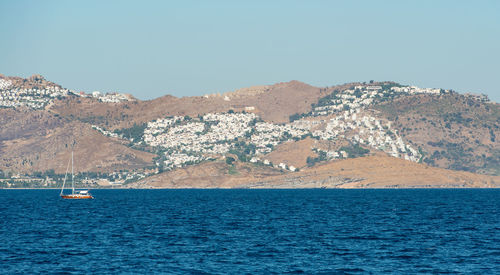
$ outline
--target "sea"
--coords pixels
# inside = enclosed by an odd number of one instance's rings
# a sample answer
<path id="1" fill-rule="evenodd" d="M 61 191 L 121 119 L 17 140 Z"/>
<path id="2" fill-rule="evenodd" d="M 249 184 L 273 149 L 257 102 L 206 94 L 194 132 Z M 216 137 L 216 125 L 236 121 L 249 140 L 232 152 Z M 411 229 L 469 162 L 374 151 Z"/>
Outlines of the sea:
<path id="1" fill-rule="evenodd" d="M 92 190 L 95 200 L 63 200 L 59 198 L 59 190 L 0 190 L 0 274 L 261 274 L 379 274 L 452 273 L 489 274 L 500 273 L 500 189 L 344 190 L 308 189 L 302 190 Z"/>

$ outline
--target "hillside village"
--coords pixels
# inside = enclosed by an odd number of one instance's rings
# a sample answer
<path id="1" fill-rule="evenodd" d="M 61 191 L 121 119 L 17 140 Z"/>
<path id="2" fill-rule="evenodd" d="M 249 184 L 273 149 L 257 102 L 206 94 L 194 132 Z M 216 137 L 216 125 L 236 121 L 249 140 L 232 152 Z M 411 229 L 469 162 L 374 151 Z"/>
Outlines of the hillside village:
<path id="1" fill-rule="evenodd" d="M 421 148 L 405 138 L 398 130 L 392 127 L 394 123 L 369 106 L 407 95 L 445 95 L 453 93 L 449 90 L 404 86 L 391 82 L 352 85 L 340 90 L 332 89 L 312 104 L 309 112 L 290 115 L 290 120 L 286 123 L 274 123 L 262 120 L 256 107 L 240 105 L 226 112 L 206 113 L 192 117 L 185 115 L 160 117 L 140 125 L 134 125 L 134 134 L 130 134 L 130 129 L 107 129 L 102 125 L 91 125 L 93 129 L 105 136 L 120 140 L 121 144 L 128 144 L 131 148 L 145 151 L 156 155 L 152 164 L 152 168 L 129 171 L 125 170 L 115 171 L 108 174 L 91 174 L 83 176 L 82 180 L 87 184 L 106 184 L 110 186 L 133 182 L 155 174 L 188 166 L 221 159 L 230 165 L 236 160 L 285 172 L 297 172 L 308 168 L 282 159 L 273 164 L 269 155 L 282 145 L 309 139 L 314 140 L 309 150 L 318 157 L 307 159 L 307 166 L 313 166 L 318 162 L 323 163 L 328 161 L 359 157 L 371 153 L 384 153 L 388 156 L 414 162 L 422 162 L 425 153 Z M 56 99 L 63 99 L 71 96 L 89 98 L 112 104 L 136 100 L 129 95 L 117 93 L 103 93 L 96 91 L 89 94 L 82 92 L 78 93 L 55 85 L 42 85 L 20 86 L 5 78 L 0 78 L 0 107 L 9 108 L 26 107 L 37 110 L 44 109 Z M 466 97 L 483 102 L 489 102 L 486 96 L 466 93 Z M 270 87 L 264 86 L 256 95 L 264 93 Z M 224 101 L 231 102 L 230 94 L 224 94 Z M 18 181 L 22 176 L 14 174 Z"/>
<path id="2" fill-rule="evenodd" d="M 311 114 L 314 116 L 322 116 L 332 114 L 344 110 L 355 109 L 365 107 L 375 102 L 392 98 L 406 94 L 406 95 L 419 94 L 446 94 L 452 92 L 448 90 L 428 88 L 421 88 L 413 86 L 409 87 L 405 87 L 393 84 L 386 87 L 378 86 L 380 85 L 360 86 L 355 86 L 354 89 L 349 89 L 342 91 L 336 91 L 316 104 Z"/>
<path id="3" fill-rule="evenodd" d="M 334 93 L 328 100 L 320 100 L 321 106 L 315 107 L 311 113 L 302 115 L 302 118 L 285 124 L 277 124 L 262 122 L 254 113 L 241 113 L 207 114 L 198 121 L 182 124 L 183 118 L 177 117 L 150 122 L 144 132 L 144 143 L 150 146 L 168 148 L 164 164 L 166 169 L 171 169 L 198 162 L 211 157 L 215 154 L 223 155 L 235 148 L 235 144 L 239 138 L 254 149 L 249 159 L 253 162 L 262 162 L 268 165 L 274 165 L 264 156 L 272 151 L 274 147 L 284 142 L 303 139 L 308 136 L 323 140 L 346 139 L 353 143 L 385 152 L 392 156 L 416 162 L 421 160 L 422 154 L 403 140 L 396 130 L 391 130 L 391 123 L 364 112 L 364 108 L 374 101 L 403 94 L 430 93 L 428 94 L 447 93 L 451 91 L 439 89 L 429 89 L 414 87 L 389 87 L 384 89 L 380 86 L 364 86 L 357 86 L 353 89 Z M 328 160 L 333 159 L 348 158 L 349 154 L 344 151 L 325 151 Z M 282 168 L 290 166 L 281 163 L 274 166 Z M 319 120 L 314 117 L 325 117 Z M 319 151 L 323 150 L 316 148 L 311 148 Z"/>
<path id="4" fill-rule="evenodd" d="M 104 94 L 98 91 L 94 91 L 89 95 L 82 93 L 84 92 L 76 94 L 81 97 L 92 97 L 99 100 L 99 101 L 107 103 L 118 103 L 128 101 L 132 101 L 134 100 L 132 96 L 115 92 L 113 93 L 106 93 Z"/>
<path id="5" fill-rule="evenodd" d="M 338 139 L 346 140 L 355 146 L 360 146 L 384 152 L 391 156 L 415 162 L 421 161 L 422 155 L 418 150 L 405 141 L 398 131 L 391 128 L 391 122 L 377 117 L 373 112 L 364 109 L 372 103 L 405 94 L 426 93 L 430 94 L 451 93 L 447 90 L 412 87 L 365 85 L 342 91 L 335 91 L 318 102 L 310 113 L 293 116 L 290 123 L 276 124 L 262 121 L 259 116 L 252 112 L 245 112 L 210 113 L 194 118 L 179 116 L 160 118 L 147 123 L 140 140 L 129 139 L 135 145 L 145 145 L 156 149 L 160 155 L 156 163 L 162 172 L 208 160 L 223 158 L 228 154 L 235 154 L 245 161 L 272 166 L 276 168 L 296 171 L 298 168 L 283 162 L 274 164 L 265 157 L 277 146 L 285 142 L 302 140 L 308 136 L 318 140 L 331 141 Z M 323 160 L 341 159 L 351 157 L 346 150 L 326 150 L 313 146 L 312 150 L 326 156 Z M 106 130 L 94 125 L 95 129 L 110 137 L 126 138 L 114 132 Z"/>
<path id="6" fill-rule="evenodd" d="M 83 92 L 77 92 L 68 89 L 62 88 L 57 85 L 42 85 L 28 88 L 22 87 L 16 87 L 11 79 L 0 78 L 0 108 L 6 108 L 27 107 L 33 109 L 43 109 L 48 105 L 53 102 L 53 100 L 58 98 L 60 99 L 69 96 L 76 96 L 81 97 L 94 98 L 102 102 L 111 103 L 118 103 L 126 101 L 133 101 L 134 99 L 129 95 L 117 93 L 103 93 L 96 91 L 91 94 L 87 94 Z"/>
<path id="7" fill-rule="evenodd" d="M 299 121 L 284 125 L 280 125 L 259 121 L 258 116 L 252 113 L 230 113 L 210 113 L 196 119 L 186 119 L 182 117 L 167 118 L 149 122 L 144 132 L 143 143 L 153 147 L 160 147 L 165 149 L 164 155 L 165 161 L 157 165 L 164 165 L 167 170 L 177 167 L 181 167 L 185 164 L 192 164 L 226 154 L 237 147 L 246 147 L 247 155 L 263 155 L 271 151 L 274 146 L 289 139 L 303 137 L 309 133 L 309 122 Z"/>
<path id="8" fill-rule="evenodd" d="M 56 86 L 39 88 L 12 88 L 12 81 L 3 79 L 0 79 L 0 107 L 8 107 L 12 108 L 24 106 L 29 108 L 36 109 L 42 109 L 46 106 L 55 98 L 62 97 L 66 97 L 71 92 L 67 89 L 63 89 Z"/>

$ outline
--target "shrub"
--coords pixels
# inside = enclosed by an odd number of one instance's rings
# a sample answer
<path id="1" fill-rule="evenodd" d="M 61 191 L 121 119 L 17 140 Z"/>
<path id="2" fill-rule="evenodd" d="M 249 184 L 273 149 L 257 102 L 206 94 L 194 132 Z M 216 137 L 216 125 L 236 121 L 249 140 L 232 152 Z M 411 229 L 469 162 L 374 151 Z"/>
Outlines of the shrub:
<path id="1" fill-rule="evenodd" d="M 232 157 L 229 156 L 225 158 L 227 159 L 225 160 L 226 164 L 231 165 L 234 163 L 235 159 Z"/>
<path id="2" fill-rule="evenodd" d="M 340 151 L 344 151 L 349 154 L 347 155 L 351 158 L 360 157 L 364 156 L 370 152 L 369 150 L 362 147 L 358 144 L 354 144 L 356 145 L 346 146 L 344 146 L 340 148 Z"/>

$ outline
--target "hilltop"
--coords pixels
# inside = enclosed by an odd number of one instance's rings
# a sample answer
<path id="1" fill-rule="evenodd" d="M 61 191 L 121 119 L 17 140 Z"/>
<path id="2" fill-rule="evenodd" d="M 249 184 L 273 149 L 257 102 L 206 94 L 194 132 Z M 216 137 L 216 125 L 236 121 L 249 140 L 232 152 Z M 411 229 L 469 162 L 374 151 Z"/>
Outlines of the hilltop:
<path id="1" fill-rule="evenodd" d="M 493 187 L 499 184 L 500 150 L 499 137 L 500 106 L 481 95 L 459 94 L 451 90 L 408 86 L 391 82 L 351 83 L 327 87 L 316 87 L 297 81 L 245 88 L 226 93 L 180 98 L 168 95 L 152 100 L 142 101 L 121 93 L 79 92 L 64 88 L 37 75 L 26 79 L 0 75 L 0 159 L 0 178 L 44 178 L 44 185 L 64 173 L 70 151 L 75 150 L 77 172 L 87 184 L 118 184 L 133 187 L 167 187 L 171 188 L 206 187 L 275 188 L 296 187 L 363 188 L 386 187 Z"/>
<path id="2" fill-rule="evenodd" d="M 500 109 L 498 103 L 485 102 L 484 99 L 461 95 L 456 93 L 445 96 L 418 95 L 406 97 L 375 106 L 374 108 L 381 111 L 381 114 L 389 120 L 394 121 L 394 126 L 400 129 L 401 135 L 423 150 L 426 154 L 424 162 L 434 166 L 458 170 L 500 175 L 500 143 L 497 137 L 499 133 Z"/>

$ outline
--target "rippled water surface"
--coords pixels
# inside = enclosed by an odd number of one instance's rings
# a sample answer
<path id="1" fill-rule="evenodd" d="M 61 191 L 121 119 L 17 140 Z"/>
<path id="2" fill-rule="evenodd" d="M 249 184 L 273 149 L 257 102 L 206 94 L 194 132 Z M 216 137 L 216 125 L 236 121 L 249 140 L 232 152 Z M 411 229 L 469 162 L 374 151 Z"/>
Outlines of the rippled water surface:
<path id="1" fill-rule="evenodd" d="M 500 271 L 500 190 L 94 190 L 95 200 L 72 201 L 59 199 L 57 190 L 0 190 L 0 273 L 22 273 L 26 274 L 54 272 L 69 273 L 219 273 L 223 274 L 262 273 L 378 273 L 455 272 L 489 274 Z"/>

